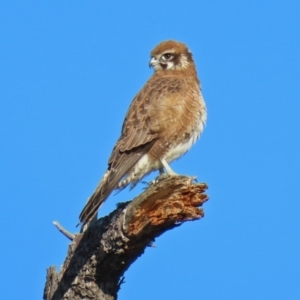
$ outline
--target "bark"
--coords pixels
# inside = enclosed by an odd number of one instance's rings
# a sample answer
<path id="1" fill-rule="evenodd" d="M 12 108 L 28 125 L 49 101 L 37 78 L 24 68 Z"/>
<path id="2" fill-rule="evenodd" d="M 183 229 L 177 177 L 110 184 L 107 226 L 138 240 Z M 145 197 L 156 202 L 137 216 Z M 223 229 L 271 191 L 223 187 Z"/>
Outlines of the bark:
<path id="1" fill-rule="evenodd" d="M 88 300 L 92 299 L 111 300 L 117 299 L 117 294 L 123 281 L 125 272 L 136 259 L 143 254 L 146 247 L 150 246 L 156 237 L 169 230 L 181 225 L 185 221 L 200 219 L 204 216 L 201 206 L 209 198 L 204 193 L 207 187 L 204 183 L 193 183 L 193 178 L 183 176 L 161 177 L 158 182 L 149 186 L 143 193 L 130 202 L 119 204 L 117 209 L 107 216 L 98 220 L 83 233 L 77 234 L 70 245 L 66 259 L 60 271 L 56 272 L 55 267 L 50 267 L 47 271 L 47 278 L 44 291 L 44 300 L 56 300 L 60 299 L 77 300 Z"/>

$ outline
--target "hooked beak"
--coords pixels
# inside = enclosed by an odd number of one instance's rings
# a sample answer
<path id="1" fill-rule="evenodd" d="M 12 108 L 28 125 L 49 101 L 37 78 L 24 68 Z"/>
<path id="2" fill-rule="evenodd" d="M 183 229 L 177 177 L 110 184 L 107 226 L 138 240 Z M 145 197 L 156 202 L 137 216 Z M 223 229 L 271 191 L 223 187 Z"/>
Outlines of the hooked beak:
<path id="1" fill-rule="evenodd" d="M 149 67 L 153 67 L 159 63 L 159 61 L 154 57 L 152 57 L 149 63 Z"/>

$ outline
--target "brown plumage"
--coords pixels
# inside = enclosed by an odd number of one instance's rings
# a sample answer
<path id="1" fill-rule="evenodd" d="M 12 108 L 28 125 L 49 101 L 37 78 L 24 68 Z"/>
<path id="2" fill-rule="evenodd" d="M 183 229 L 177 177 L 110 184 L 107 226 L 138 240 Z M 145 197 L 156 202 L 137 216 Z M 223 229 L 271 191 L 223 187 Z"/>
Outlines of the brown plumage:
<path id="1" fill-rule="evenodd" d="M 154 68 L 155 72 L 133 100 L 126 115 L 122 128 L 121 135 L 114 148 L 108 162 L 108 168 L 102 179 L 80 214 L 80 222 L 86 224 L 92 219 L 101 205 L 107 198 L 113 190 L 123 188 L 130 184 L 134 186 L 139 180 L 152 171 L 159 169 L 161 173 L 164 167 L 169 175 L 175 175 L 168 163 L 184 154 L 198 138 L 202 131 L 206 120 L 206 110 L 192 55 L 185 44 L 174 41 L 163 41 L 151 53 L 150 65 Z"/>

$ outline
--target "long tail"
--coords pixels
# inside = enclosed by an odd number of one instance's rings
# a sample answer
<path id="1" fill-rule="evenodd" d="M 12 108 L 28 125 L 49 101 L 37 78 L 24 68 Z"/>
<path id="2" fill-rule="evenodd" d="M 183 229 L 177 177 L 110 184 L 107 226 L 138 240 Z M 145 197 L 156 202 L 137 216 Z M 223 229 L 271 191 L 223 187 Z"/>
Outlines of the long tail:
<path id="1" fill-rule="evenodd" d="M 87 202 L 85 206 L 81 212 L 79 217 L 80 221 L 83 225 L 89 222 L 94 216 L 97 212 L 101 205 L 109 196 L 116 186 L 112 184 L 113 183 L 108 181 L 108 177 L 111 177 L 111 170 L 107 170 L 105 174 L 94 192 L 90 197 Z"/>
<path id="2" fill-rule="evenodd" d="M 124 178 L 141 157 L 141 153 L 119 153 L 118 157 L 113 161 L 110 167 L 106 172 L 103 177 L 96 189 L 89 199 L 79 216 L 80 222 L 84 225 L 92 220 L 98 210 L 103 202 L 107 199 L 114 189 L 118 188 L 118 185 L 122 178 Z"/>

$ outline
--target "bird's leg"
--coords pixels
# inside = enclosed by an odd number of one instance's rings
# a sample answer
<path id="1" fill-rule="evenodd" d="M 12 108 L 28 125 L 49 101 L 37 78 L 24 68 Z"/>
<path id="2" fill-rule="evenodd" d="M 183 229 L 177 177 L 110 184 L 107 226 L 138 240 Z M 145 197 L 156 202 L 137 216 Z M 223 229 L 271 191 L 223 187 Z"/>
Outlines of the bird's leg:
<path id="1" fill-rule="evenodd" d="M 147 185 L 148 186 L 144 188 L 145 190 L 151 186 L 152 185 L 156 184 L 159 180 L 160 177 L 164 176 L 164 173 L 161 173 L 160 169 L 159 168 L 159 173 L 160 173 L 158 177 L 149 182 L 143 181 L 142 182 L 142 183 Z"/>
<path id="2" fill-rule="evenodd" d="M 159 174 L 162 175 L 164 174 L 164 170 L 163 167 L 160 167 L 159 170 Z"/>
<path id="3" fill-rule="evenodd" d="M 163 159 L 161 160 L 160 160 L 162 165 L 159 169 L 159 176 L 150 182 L 148 183 L 144 181 L 141 182 L 148 185 L 147 186 L 146 188 L 143 189 L 147 189 L 150 186 L 157 183 L 161 180 L 165 178 L 169 175 L 170 176 L 178 176 L 170 167 L 167 162 Z M 164 168 L 166 169 L 166 173 L 165 174 Z"/>
<path id="4" fill-rule="evenodd" d="M 166 161 L 165 159 L 161 159 L 161 161 L 160 159 L 161 163 L 165 169 L 167 174 L 171 176 L 178 176 L 178 174 L 174 172 Z"/>
<path id="5" fill-rule="evenodd" d="M 168 176 L 168 174 L 166 174 L 164 169 L 162 164 L 161 167 L 157 170 L 159 170 L 159 175 L 152 181 L 153 185 L 155 183 L 157 183 L 162 179 Z"/>
<path id="6" fill-rule="evenodd" d="M 159 169 L 159 176 L 155 179 L 149 182 L 149 183 L 145 181 L 142 181 L 142 183 L 147 185 L 148 186 L 143 189 L 147 189 L 150 186 L 158 182 L 159 180 L 159 178 L 163 178 L 166 175 L 164 169 L 162 165 Z"/>

